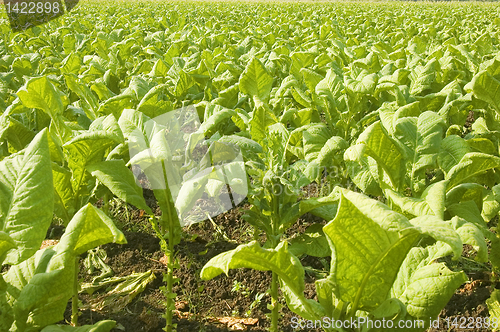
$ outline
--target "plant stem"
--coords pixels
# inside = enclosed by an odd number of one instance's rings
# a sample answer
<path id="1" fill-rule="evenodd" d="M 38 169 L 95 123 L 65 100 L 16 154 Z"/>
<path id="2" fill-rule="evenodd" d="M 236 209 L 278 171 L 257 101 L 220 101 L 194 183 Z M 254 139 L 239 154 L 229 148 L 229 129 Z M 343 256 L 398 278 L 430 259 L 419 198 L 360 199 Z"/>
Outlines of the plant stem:
<path id="1" fill-rule="evenodd" d="M 78 326 L 79 307 L 78 304 L 79 299 L 78 298 L 78 283 L 79 261 L 79 257 L 76 257 L 75 262 L 74 284 L 73 285 L 72 307 L 71 324 L 71 325 L 75 327 Z"/>
<path id="2" fill-rule="evenodd" d="M 169 332 L 173 332 L 172 316 L 173 318 L 173 310 L 175 310 L 175 294 L 172 293 L 174 280 L 173 274 L 174 268 L 174 238 L 175 226 L 173 218 L 174 214 L 176 215 L 175 208 L 172 203 L 168 200 L 172 198 L 170 190 L 168 184 L 164 161 L 162 161 L 162 165 L 163 173 L 165 184 L 165 195 L 167 202 L 166 201 L 168 224 L 168 248 L 165 253 L 167 257 L 168 266 L 167 267 L 167 305 L 165 319 L 166 317 L 166 324 L 165 331 Z M 165 216 L 164 211 L 161 217 Z"/>
<path id="3" fill-rule="evenodd" d="M 278 332 L 279 309 L 278 296 L 278 275 L 274 272 L 272 272 L 271 289 L 271 308 L 272 306 L 270 332 Z M 272 198 L 273 214 L 271 217 L 272 227 L 272 232 L 270 242 L 273 249 L 278 245 L 279 239 L 277 235 L 279 230 L 279 196 L 271 195 Z M 275 182 L 275 184 L 281 185 L 281 183 Z"/>
<path id="4" fill-rule="evenodd" d="M 166 323 L 166 332 L 172 332 L 172 321 L 173 311 L 175 308 L 175 298 L 173 298 L 173 285 L 174 281 L 173 274 L 173 263 L 174 257 L 173 253 L 174 249 L 174 236 L 173 229 L 174 229 L 171 216 L 169 214 L 169 221 L 168 219 L 170 229 L 168 235 L 168 252 L 166 253 L 167 257 L 168 266 L 167 267 L 167 300 Z"/>
<path id="5" fill-rule="evenodd" d="M 278 277 L 276 273 L 272 271 L 271 292 L 271 304 L 272 308 L 271 317 L 271 322 L 270 331 L 273 332 L 277 332 L 278 330 L 279 309 L 278 302 Z"/>

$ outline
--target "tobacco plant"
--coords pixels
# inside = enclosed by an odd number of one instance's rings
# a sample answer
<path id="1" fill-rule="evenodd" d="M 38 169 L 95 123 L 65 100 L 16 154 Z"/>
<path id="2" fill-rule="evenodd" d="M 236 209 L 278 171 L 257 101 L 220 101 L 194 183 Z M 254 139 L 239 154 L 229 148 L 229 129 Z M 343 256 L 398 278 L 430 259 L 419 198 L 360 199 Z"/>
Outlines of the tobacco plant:
<path id="1" fill-rule="evenodd" d="M 240 80 L 240 87 L 241 91 L 253 97 L 255 108 L 249 121 L 252 140 L 247 139 L 253 148 L 246 150 L 248 172 L 251 182 L 248 200 L 252 205 L 250 209 L 246 211 L 244 218 L 255 228 L 255 237 L 259 237 L 259 230 L 266 235 L 266 242 L 264 248 L 276 248 L 283 244 L 285 232 L 304 214 L 312 210 L 331 203 L 331 197 L 297 200 L 302 196 L 300 188 L 310 183 L 312 179 L 310 175 L 314 173 L 311 169 L 307 169 L 308 162 L 304 160 L 292 160 L 293 156 L 287 148 L 291 138 L 291 134 L 283 124 L 278 121 L 265 101 L 269 96 L 271 88 L 272 79 L 258 59 L 253 58 L 249 63 Z M 271 299 L 271 325 L 270 330 L 276 332 L 278 328 L 279 311 L 278 292 L 280 275 L 273 271 L 270 291 Z M 232 251 L 217 256 L 206 264 L 201 273 L 201 277 L 206 280 L 216 276 L 209 272 L 217 262 L 224 262 L 227 266 L 231 266 L 255 268 L 255 265 L 239 265 L 232 260 Z M 259 244 L 255 241 L 248 245 L 257 248 L 261 248 Z M 235 251 L 246 246 L 241 244 Z"/>
<path id="2" fill-rule="evenodd" d="M 238 151 L 231 146 L 217 142 L 207 145 L 203 134 L 198 132 L 199 122 L 194 108 L 183 108 L 178 110 L 168 112 L 153 119 L 136 110 L 125 110 L 119 119 L 119 123 L 127 140 L 127 145 L 131 155 L 129 163 L 145 176 L 147 182 L 146 186 L 151 187 L 162 213 L 159 218 L 151 214 L 150 221 L 153 229 L 160 240 L 161 247 L 166 256 L 167 268 L 164 278 L 166 286 L 163 290 L 167 299 L 165 316 L 166 320 L 165 331 L 172 331 L 176 328 L 172 321 L 176 295 L 173 291 L 173 286 L 178 280 L 173 274 L 178 265 L 176 258 L 175 246 L 181 241 L 182 227 L 200 221 L 231 208 L 246 196 L 246 177 L 243 162 L 238 160 Z M 208 195 L 206 199 L 210 209 L 196 207 L 197 200 L 202 199 L 203 194 Z"/>
<path id="3" fill-rule="evenodd" d="M 368 329 L 367 320 L 389 320 L 396 326 L 399 321 L 413 319 L 423 320 L 426 324 L 414 331 L 424 331 L 445 305 L 458 287 L 467 280 L 464 272 L 452 272 L 442 263 L 435 263 L 436 259 L 453 254 L 456 259 L 461 255 L 462 243 L 459 235 L 449 223 L 431 215 L 408 219 L 385 205 L 364 195 L 345 190 L 338 190 L 340 201 L 335 217 L 323 229 L 332 252 L 330 275 L 326 278 L 316 281 L 317 302 L 304 296 L 304 270 L 297 257 L 289 251 L 287 241 L 282 241 L 276 248 L 263 248 L 255 241 L 215 257 L 203 268 L 202 277 L 211 278 L 235 268 L 246 267 L 264 271 L 273 271 L 279 278 L 281 287 L 289 309 L 307 321 L 320 322 L 325 331 L 380 331 L 384 329 Z M 423 237 L 431 237 L 436 240 L 435 244 L 425 247 L 416 246 Z M 357 325 L 342 329 L 337 322 L 355 321 Z M 310 323 L 304 323 L 311 328 Z"/>
<path id="4" fill-rule="evenodd" d="M 25 149 L 4 159 L 0 163 L 0 252 L 1 267 L 7 266 L 7 270 L 0 275 L 0 309 L 2 316 L 0 323 L 0 329 L 4 331 L 57 331 L 59 327 L 51 325 L 63 319 L 68 300 L 72 297 L 78 287 L 78 281 L 75 276 L 78 271 L 78 257 L 83 253 L 97 246 L 111 242 L 126 243 L 125 237 L 105 214 L 90 204 L 83 207 L 74 215 L 57 245 L 40 248 L 53 218 L 54 195 L 49 143 L 47 130 L 43 130 L 35 136 L 31 143 Z M 103 321 L 91 327 L 71 328 L 72 331 L 84 331 L 92 328 L 96 331 L 110 331 L 116 324 L 112 321 Z"/>

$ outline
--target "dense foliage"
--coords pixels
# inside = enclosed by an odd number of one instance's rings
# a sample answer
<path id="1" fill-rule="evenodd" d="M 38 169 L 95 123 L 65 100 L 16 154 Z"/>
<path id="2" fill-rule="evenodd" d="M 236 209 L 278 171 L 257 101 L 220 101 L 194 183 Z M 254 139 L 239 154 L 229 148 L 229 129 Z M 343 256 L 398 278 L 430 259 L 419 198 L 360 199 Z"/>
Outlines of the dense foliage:
<path id="1" fill-rule="evenodd" d="M 0 46 L 0 257 L 4 271 L 0 276 L 0 331 L 55 331 L 61 327 L 47 326 L 61 320 L 67 301 L 73 296 L 74 324 L 78 316 L 75 260 L 87 250 L 110 241 L 124 243 L 124 237 L 107 215 L 106 203 L 114 195 L 151 215 L 151 223 L 170 261 L 166 276 L 167 332 L 176 328 L 172 323 L 175 253 L 186 211 L 197 210 L 196 202 L 230 186 L 239 193 L 248 191 L 249 209 L 244 217 L 255 229 L 255 240 L 211 259 L 200 274 L 205 280 L 241 267 L 272 271 L 271 331 L 278 331 L 280 287 L 289 309 L 305 319 L 368 317 L 395 321 L 421 319 L 427 323 L 438 315 L 457 288 L 468 279 L 462 271 L 453 271 L 440 259 L 450 256 L 458 260 L 466 243 L 476 250 L 476 258 L 497 274 L 500 268 L 500 241 L 496 228 L 500 203 L 500 7 L 492 4 L 382 3 L 273 3 L 83 2 L 67 16 L 16 34 L 3 19 Z M 222 171 L 224 178 L 208 174 L 196 179 L 186 166 L 201 151 L 197 171 L 210 170 L 221 145 L 232 146 L 243 158 L 246 175 L 229 166 Z M 331 258 L 329 275 L 316 282 L 317 302 L 304 297 L 304 270 L 298 258 L 304 254 Z M 180 108 L 192 111 L 200 125 L 185 131 L 175 129 L 187 144 L 169 145 L 169 129 L 155 120 Z M 162 166 L 140 181 L 143 186 L 160 183 L 153 191 L 164 215 L 154 217 L 130 168 L 137 160 Z M 310 211 L 329 222 L 290 239 L 284 235 L 300 216 Z M 56 246 L 38 250 L 54 215 L 66 225 L 66 234 Z M 316 183 L 321 188 L 318 197 L 303 198 L 302 187 Z M 131 150 L 140 141 L 152 154 L 131 156 Z M 81 330 L 104 331 L 112 329 L 112 322 L 104 322 Z M 498 293 L 487 302 L 493 316 L 498 314 Z M 102 210 L 91 205 L 101 198 L 105 204 Z M 265 233 L 266 243 L 259 242 L 259 232 Z M 236 160 L 225 155 L 218 162 Z"/>

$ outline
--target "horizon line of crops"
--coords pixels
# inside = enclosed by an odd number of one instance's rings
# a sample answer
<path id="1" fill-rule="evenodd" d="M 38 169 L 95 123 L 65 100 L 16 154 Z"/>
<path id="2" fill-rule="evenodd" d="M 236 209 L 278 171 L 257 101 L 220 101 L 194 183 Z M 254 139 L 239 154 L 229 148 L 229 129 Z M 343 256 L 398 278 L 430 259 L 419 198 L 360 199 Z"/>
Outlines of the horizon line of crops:
<path id="1" fill-rule="evenodd" d="M 193 155 L 196 142 L 208 145 L 198 170 L 208 169 L 217 159 L 218 147 L 232 145 L 242 154 L 247 176 L 227 167 L 233 188 L 248 182 L 250 207 L 244 217 L 254 228 L 256 240 L 263 231 L 268 242 L 252 241 L 211 259 L 200 273 L 204 280 L 240 267 L 271 271 L 270 331 L 279 330 L 279 288 L 290 310 L 305 319 L 315 320 L 325 316 L 341 320 L 363 316 L 395 320 L 435 318 L 466 277 L 437 260 L 449 256 L 459 261 L 463 243 L 473 246 L 477 261 L 485 263 L 496 276 L 500 265 L 500 241 L 495 220 L 500 208 L 499 182 L 500 102 L 499 7 L 467 4 L 468 12 L 461 6 L 400 3 L 381 4 L 351 3 L 316 4 L 154 3 L 146 14 L 141 3 L 121 5 L 85 2 L 69 15 L 16 35 L 3 25 L 0 49 L 0 167 L 16 166 L 16 174 L 0 177 L 2 203 L 0 207 L 0 255 L 11 268 L 0 275 L 0 308 L 7 313 L 0 327 L 13 331 L 50 330 L 62 316 L 61 307 L 73 295 L 73 324 L 77 325 L 78 307 L 75 263 L 61 263 L 57 257 L 72 260 L 93 246 L 70 241 L 39 251 L 40 236 L 18 237 L 13 229 L 27 226 L 20 207 L 34 200 L 18 201 L 15 194 L 24 190 L 27 197 L 35 197 L 34 189 L 22 186 L 20 179 L 35 177 L 22 171 L 36 166 L 23 156 L 37 152 L 44 161 L 46 178 L 53 178 L 54 214 L 70 227 L 100 223 L 109 229 L 105 239 L 91 240 L 93 234 L 79 238 L 94 244 L 125 241 L 106 214 L 89 204 L 102 198 L 105 206 L 114 195 L 146 212 L 168 258 L 167 280 L 166 332 L 176 329 L 171 317 L 176 295 L 172 293 L 176 263 L 175 245 L 180 240 L 180 222 L 195 206 L 198 197 L 214 197 L 229 181 L 211 174 L 197 178 L 185 168 L 165 168 Z M 187 145 L 172 147 L 167 128 L 154 119 L 189 105 L 201 122 L 196 132 L 182 132 Z M 129 167 L 137 161 L 162 165 L 146 173 L 150 182 L 164 184 L 154 192 L 164 215 L 156 218 L 148 207 Z M 304 297 L 304 270 L 298 256 L 332 257 L 328 277 L 316 281 L 317 302 Z M 46 293 L 29 302 L 25 297 L 41 278 L 53 284 L 60 273 L 71 277 L 70 288 L 48 290 L 60 298 L 58 310 L 48 307 Z M 327 226 L 315 225 L 292 240 L 284 234 L 307 211 L 328 220 Z M 340 186 L 320 197 L 302 199 L 300 188 L 311 183 L 321 184 L 323 179 Z M 129 151 L 138 140 L 154 152 L 147 156 L 132 156 Z M 34 267 L 21 283 L 13 275 L 27 265 Z M 499 297 L 495 292 L 488 303 L 492 316 Z M 96 331 L 110 331 L 112 322 L 95 325 Z M 51 224 L 48 210 L 38 233 Z M 341 170 L 332 176 L 321 172 L 326 167 Z M 341 188 L 352 180 L 357 192 Z M 11 249 L 29 241 L 29 249 Z M 172 186 L 171 178 L 183 178 Z M 41 315 L 50 309 L 54 315 Z"/>

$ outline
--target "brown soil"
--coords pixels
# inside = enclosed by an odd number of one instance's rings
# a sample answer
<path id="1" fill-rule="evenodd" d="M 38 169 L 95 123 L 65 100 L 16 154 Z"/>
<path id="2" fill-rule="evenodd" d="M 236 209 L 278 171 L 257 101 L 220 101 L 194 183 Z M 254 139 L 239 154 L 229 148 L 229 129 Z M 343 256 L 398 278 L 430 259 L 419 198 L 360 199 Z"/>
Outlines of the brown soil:
<path id="1" fill-rule="evenodd" d="M 271 280 L 271 272 L 263 272 L 246 269 L 230 270 L 229 276 L 222 275 L 208 281 L 202 281 L 199 276 L 202 268 L 207 261 L 218 254 L 234 248 L 240 243 L 249 242 L 253 237 L 253 229 L 240 218 L 245 205 L 214 218 L 215 224 L 208 220 L 185 229 L 185 236 L 176 248 L 180 267 L 174 273 L 180 280 L 173 290 L 177 293 L 176 304 L 177 309 L 174 319 L 178 331 L 232 331 L 236 330 L 259 331 L 267 331 L 269 324 L 266 316 L 269 312 L 266 306 L 270 299 L 268 294 L 264 295 L 260 302 L 250 311 L 250 307 L 257 294 L 266 293 Z M 126 245 L 109 244 L 102 247 L 107 253 L 106 263 L 110 266 L 116 276 L 125 276 L 135 272 L 154 271 L 156 279 L 123 310 L 117 313 L 93 311 L 89 309 L 81 309 L 80 324 L 92 324 L 103 319 L 111 319 L 117 321 L 117 327 L 112 331 L 151 332 L 160 332 L 165 325 L 164 313 L 166 300 L 159 287 L 164 285 L 162 273 L 166 271 L 165 265 L 161 262 L 163 257 L 158 240 L 153 234 L 146 216 L 142 216 L 140 212 L 129 207 L 119 206 L 114 209 L 117 225 L 121 227 L 128 241 Z M 448 330 L 443 322 L 444 318 L 467 317 L 484 317 L 489 315 L 485 302 L 495 286 L 481 273 L 469 274 L 472 283 L 463 285 L 456 293 L 441 313 L 441 328 L 428 330 L 434 332 Z M 288 310 L 283 300 L 280 332 L 303 331 L 291 328 L 291 318 L 297 316 Z M 310 224 L 323 221 L 311 215 L 306 215 L 287 233 L 302 232 Z M 324 270 L 324 260 L 306 256 L 302 261 L 303 265 L 318 270 Z M 314 277 L 306 273 L 306 297 L 315 298 Z M 82 307 L 88 306 L 89 301 L 96 295 L 81 294 Z M 69 302 L 65 317 L 66 322 L 70 322 L 71 304 Z M 79 277 L 88 282 L 93 277 L 83 273 L 83 267 Z M 231 291 L 234 282 L 239 282 L 242 286 L 239 291 Z M 487 331 L 487 329 L 466 329 L 471 332 Z M 154 205 L 154 200 L 149 200 L 150 205 Z M 463 331 L 453 328 L 449 331 Z"/>

